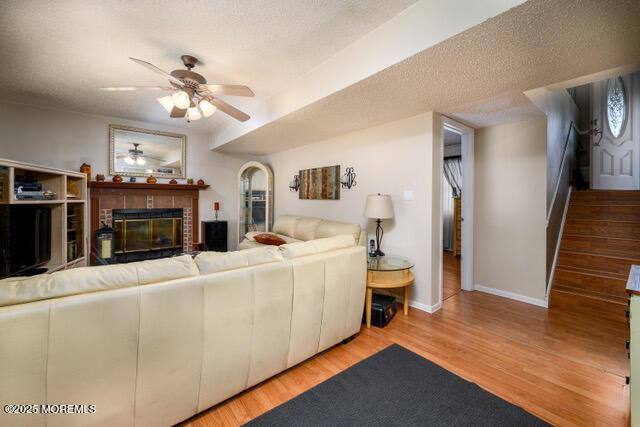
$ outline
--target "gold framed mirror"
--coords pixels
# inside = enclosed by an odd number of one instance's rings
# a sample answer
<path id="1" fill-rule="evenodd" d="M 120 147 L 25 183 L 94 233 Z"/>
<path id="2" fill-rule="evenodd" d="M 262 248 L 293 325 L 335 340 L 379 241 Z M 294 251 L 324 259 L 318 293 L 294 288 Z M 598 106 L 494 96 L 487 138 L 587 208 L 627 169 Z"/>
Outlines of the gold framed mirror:
<path id="1" fill-rule="evenodd" d="M 186 135 L 124 126 L 112 124 L 109 127 L 109 175 L 136 176 L 144 177 L 151 176 L 165 178 L 186 178 Z"/>

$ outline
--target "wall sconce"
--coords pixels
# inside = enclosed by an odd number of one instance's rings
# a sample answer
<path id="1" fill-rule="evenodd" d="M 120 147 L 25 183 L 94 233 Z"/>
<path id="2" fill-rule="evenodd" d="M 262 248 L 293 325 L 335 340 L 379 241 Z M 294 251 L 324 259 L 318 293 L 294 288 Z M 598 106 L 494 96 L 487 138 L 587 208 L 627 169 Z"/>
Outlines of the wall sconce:
<path id="1" fill-rule="evenodd" d="M 299 175 L 295 174 L 297 175 L 294 175 L 293 181 L 290 182 L 289 187 L 290 191 L 295 192 L 297 192 L 299 188 L 300 184 Z"/>
<path id="2" fill-rule="evenodd" d="M 342 177 L 341 180 L 341 184 L 342 188 L 349 189 L 356 186 L 357 184 L 356 179 L 355 181 L 356 175 L 353 167 L 348 167 L 345 169 L 345 173 Z"/>

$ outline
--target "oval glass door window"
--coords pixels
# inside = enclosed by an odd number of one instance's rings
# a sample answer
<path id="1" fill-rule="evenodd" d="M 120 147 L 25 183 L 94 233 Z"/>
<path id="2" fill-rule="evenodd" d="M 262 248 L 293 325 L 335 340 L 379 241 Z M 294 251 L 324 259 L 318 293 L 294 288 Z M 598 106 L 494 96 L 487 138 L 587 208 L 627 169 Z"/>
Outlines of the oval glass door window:
<path id="1" fill-rule="evenodd" d="M 627 100 L 625 92 L 625 88 L 621 77 L 608 79 L 606 101 L 607 107 L 607 120 L 610 131 L 614 138 L 619 138 L 624 132 L 627 116 Z"/>

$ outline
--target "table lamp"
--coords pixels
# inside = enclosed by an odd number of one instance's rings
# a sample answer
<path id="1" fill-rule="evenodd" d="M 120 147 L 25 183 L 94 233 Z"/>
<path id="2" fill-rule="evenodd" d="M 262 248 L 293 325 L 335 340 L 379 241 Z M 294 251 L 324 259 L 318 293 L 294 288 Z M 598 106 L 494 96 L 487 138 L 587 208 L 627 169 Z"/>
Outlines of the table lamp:
<path id="1" fill-rule="evenodd" d="M 375 195 L 368 195 L 364 211 L 364 216 L 371 219 L 375 219 L 377 224 L 376 229 L 376 247 L 375 256 L 383 256 L 385 255 L 380 248 L 383 235 L 383 230 L 381 224 L 383 219 L 392 219 L 394 215 L 392 200 L 390 195 L 383 195 L 379 193 Z"/>

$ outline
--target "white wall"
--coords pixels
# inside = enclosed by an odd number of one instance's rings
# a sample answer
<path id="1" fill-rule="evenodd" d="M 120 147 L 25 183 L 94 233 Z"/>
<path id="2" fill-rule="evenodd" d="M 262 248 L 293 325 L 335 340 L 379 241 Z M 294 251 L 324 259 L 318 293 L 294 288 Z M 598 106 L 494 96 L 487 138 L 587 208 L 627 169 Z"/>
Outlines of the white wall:
<path id="1" fill-rule="evenodd" d="M 77 171 L 83 162 L 91 163 L 93 179 L 98 172 L 108 176 L 108 124 L 119 124 L 157 130 L 168 131 L 187 135 L 187 176 L 197 180 L 201 178 L 212 187 L 200 192 L 200 220 L 213 219 L 212 201 L 219 201 L 221 206 L 220 219 L 229 221 L 229 240 L 231 249 L 235 248 L 236 236 L 236 185 L 237 172 L 244 161 L 228 155 L 209 151 L 207 135 L 179 128 L 174 128 L 147 123 L 130 121 L 117 118 L 51 110 L 0 102 L 0 157 Z M 159 178 L 159 182 L 168 182 Z"/>
<path id="2" fill-rule="evenodd" d="M 551 90 L 546 88 L 539 88 L 525 93 L 538 108 L 544 112 L 547 118 L 546 142 L 547 146 L 547 185 L 546 196 L 547 204 L 546 275 L 547 287 L 551 286 L 555 255 L 561 242 L 562 225 L 566 204 L 568 200 L 574 165 L 575 150 L 578 139 L 577 133 L 572 130 L 572 122 L 577 124 L 579 117 L 579 111 L 573 99 L 566 90 L 562 89 Z"/>
<path id="3" fill-rule="evenodd" d="M 437 303 L 439 291 L 436 286 L 434 298 L 432 283 L 432 240 L 431 231 L 433 134 L 434 113 L 429 113 L 351 133 L 313 144 L 265 156 L 264 160 L 274 171 L 275 217 L 285 214 L 293 214 L 361 224 L 366 227 L 370 235 L 374 233 L 375 223 L 362 216 L 367 195 L 376 193 L 391 194 L 395 211 L 395 220 L 383 222 L 385 233 L 381 249 L 387 253 L 405 255 L 416 261 L 414 271 L 416 282 L 411 290 L 410 298 L 414 306 L 428 310 Z M 357 186 L 349 190 L 341 190 L 341 200 L 300 200 L 297 193 L 289 192 L 288 183 L 300 169 L 319 167 L 341 164 L 341 174 L 348 165 L 355 168 Z M 413 191 L 414 201 L 404 201 L 402 195 L 405 190 Z"/>
<path id="4" fill-rule="evenodd" d="M 542 117 L 529 121 L 488 127 L 476 131 L 474 173 L 474 284 L 529 302 L 544 304 L 546 283 L 546 203 L 546 137 L 547 127 L 546 118 Z"/>
<path id="5" fill-rule="evenodd" d="M 525 92 L 525 94 L 538 108 L 546 114 L 547 118 L 547 178 L 546 205 L 548 211 L 551 210 L 554 194 L 559 177 L 560 169 L 563 158 L 564 149 L 571 122 L 576 122 L 578 119 L 578 109 L 573 100 L 566 90 L 562 89 L 553 90 L 546 88 L 540 88 Z"/>

